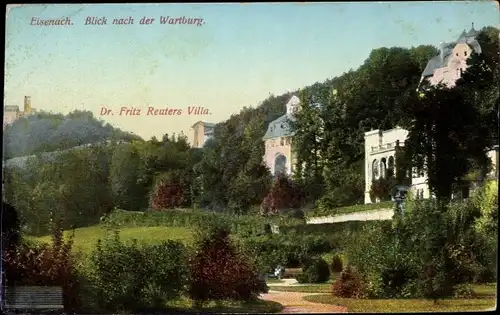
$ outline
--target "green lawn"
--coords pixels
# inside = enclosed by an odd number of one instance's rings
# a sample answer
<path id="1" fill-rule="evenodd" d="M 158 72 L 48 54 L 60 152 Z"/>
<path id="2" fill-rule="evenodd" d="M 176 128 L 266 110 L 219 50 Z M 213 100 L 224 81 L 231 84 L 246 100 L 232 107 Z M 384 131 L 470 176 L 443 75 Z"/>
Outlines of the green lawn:
<path id="1" fill-rule="evenodd" d="M 241 313 L 277 313 L 283 310 L 283 306 L 277 302 L 260 300 L 249 302 L 241 302 L 223 301 L 218 303 L 214 302 L 207 302 L 200 308 L 194 308 L 190 299 L 182 299 L 180 300 L 169 303 L 168 307 L 174 310 L 189 311 L 208 313 L 226 313 L 230 314 Z"/>
<path id="2" fill-rule="evenodd" d="M 448 299 L 440 301 L 436 304 L 431 301 L 419 299 L 358 299 L 338 298 L 328 294 L 307 296 L 303 298 L 306 300 L 312 302 L 327 304 L 342 305 L 347 307 L 349 313 L 354 312 L 362 313 L 367 312 L 440 312 L 482 311 L 494 308 L 496 305 L 496 284 L 490 284 L 486 285 L 472 285 L 474 291 L 478 294 L 478 298 L 474 299 Z"/>
<path id="3" fill-rule="evenodd" d="M 124 241 L 130 241 L 136 238 L 139 243 L 144 242 L 144 243 L 153 244 L 168 240 L 176 240 L 184 242 L 191 242 L 193 235 L 188 228 L 178 227 L 132 227 L 119 229 L 120 233 L 120 238 Z M 96 226 L 81 228 L 75 230 L 74 247 L 73 247 L 75 251 L 86 253 L 90 252 L 96 244 L 98 239 L 106 238 L 107 235 L 112 236 L 114 232 L 98 225 Z M 51 242 L 51 236 L 42 236 L 44 237 L 30 238 L 44 242 Z M 69 231 L 66 231 L 64 236 L 68 236 L 73 232 Z"/>

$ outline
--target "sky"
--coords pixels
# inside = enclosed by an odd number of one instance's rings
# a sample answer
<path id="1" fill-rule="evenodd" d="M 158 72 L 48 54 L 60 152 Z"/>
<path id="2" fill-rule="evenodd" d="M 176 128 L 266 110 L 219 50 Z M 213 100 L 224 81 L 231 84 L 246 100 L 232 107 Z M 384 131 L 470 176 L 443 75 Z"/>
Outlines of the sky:
<path id="1" fill-rule="evenodd" d="M 442 41 L 453 41 L 466 29 L 500 25 L 499 7 L 494 1 L 446 2 L 277 3 L 229 4 L 58 4 L 28 4 L 11 8 L 7 12 L 4 105 L 23 105 L 24 96 L 30 95 L 33 108 L 65 114 L 76 109 L 93 111 L 94 115 L 117 127 L 148 139 L 153 136 L 183 132 L 189 134 L 191 125 L 200 120 L 218 123 L 237 113 L 245 106 L 255 106 L 272 94 L 277 95 L 337 76 L 361 65 L 373 49 L 381 47 L 410 47 L 425 44 L 437 45 Z M 203 18 L 203 26 L 160 24 L 160 16 L 167 17 Z M 58 19 L 70 17 L 72 25 L 58 26 L 30 25 L 34 19 Z M 182 109 L 182 115 L 147 115 L 149 106 L 155 109 Z M 107 18 L 107 25 L 84 25 L 87 17 Z M 112 19 L 134 17 L 134 25 L 112 25 Z M 188 114 L 188 106 L 208 109 L 208 115 Z M 141 17 L 156 18 L 151 25 L 139 24 Z M 101 115 L 102 107 L 111 110 L 114 115 Z M 122 107 L 141 109 L 140 113 L 131 110 L 127 113 Z"/>

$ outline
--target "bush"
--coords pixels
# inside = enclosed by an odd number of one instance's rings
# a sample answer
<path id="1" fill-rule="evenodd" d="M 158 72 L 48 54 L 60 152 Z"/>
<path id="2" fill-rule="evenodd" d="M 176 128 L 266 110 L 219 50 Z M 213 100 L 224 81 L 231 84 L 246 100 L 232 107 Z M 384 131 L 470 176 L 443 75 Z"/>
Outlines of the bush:
<path id="1" fill-rule="evenodd" d="M 13 249 L 18 246 L 21 240 L 20 229 L 20 222 L 18 214 L 15 208 L 9 204 L 3 201 L 2 209 L 3 213 L 3 217 L 1 222 L 2 226 L 2 236 L 1 234 L 2 248 L 5 249 Z"/>
<path id="2" fill-rule="evenodd" d="M 343 263 L 342 259 L 339 254 L 335 254 L 332 259 L 331 267 L 331 271 L 334 272 L 341 272 L 343 269 Z"/>
<path id="3" fill-rule="evenodd" d="M 443 206 L 433 200 L 413 201 L 409 199 L 404 214 L 398 214 L 393 218 L 392 225 L 381 228 L 368 229 L 352 242 L 346 249 L 349 260 L 358 270 L 367 286 L 367 292 L 371 297 L 384 298 L 426 298 L 434 300 L 453 296 L 455 288 L 460 284 L 470 282 L 479 277 L 489 278 L 487 270 L 494 270 L 491 258 L 492 247 L 487 245 L 482 236 L 475 231 L 475 224 L 479 212 L 472 202 L 466 201 Z"/>
<path id="4" fill-rule="evenodd" d="M 314 258 L 304 264 L 303 269 L 303 273 L 297 277 L 297 281 L 301 283 L 324 283 L 330 279 L 330 272 L 328 264 L 324 259 L 320 258 Z"/>
<path id="5" fill-rule="evenodd" d="M 462 285 L 458 285 L 456 289 L 454 294 L 454 298 L 465 299 L 470 299 L 477 298 L 477 295 L 469 284 L 460 284 Z"/>
<path id="6" fill-rule="evenodd" d="M 22 242 L 16 247 L 5 250 L 4 255 L 4 264 L 7 286 L 61 286 L 63 290 L 63 301 L 65 311 L 75 311 L 80 305 L 78 276 L 71 253 L 73 238 L 65 241 L 63 237 L 63 233 L 61 229 L 54 229 L 52 232 L 52 244 L 31 244 L 27 242 Z"/>
<path id="7" fill-rule="evenodd" d="M 303 205 L 304 197 L 302 190 L 286 176 L 282 176 L 277 178 L 273 184 L 268 194 L 262 202 L 260 212 L 263 215 L 273 215 L 294 209 L 298 209 Z"/>
<path id="8" fill-rule="evenodd" d="M 163 174 L 157 178 L 151 193 L 150 202 L 151 208 L 154 210 L 158 210 L 184 207 L 189 205 L 190 202 L 189 197 L 189 190 L 187 184 L 177 172 Z"/>
<path id="9" fill-rule="evenodd" d="M 229 235 L 229 229 L 220 226 L 208 231 L 204 239 L 200 240 L 196 254 L 191 258 L 190 267 L 192 278 L 189 292 L 192 299 L 197 303 L 202 303 L 209 300 L 241 300 L 246 301 L 258 298 L 259 294 L 265 292 L 267 288 L 265 281 L 261 280 L 257 269 L 251 264 L 251 260 L 240 252 L 231 242 Z"/>
<path id="10" fill-rule="evenodd" d="M 361 277 L 355 269 L 348 265 L 341 273 L 340 277 L 333 283 L 332 287 L 332 291 L 333 295 L 337 297 L 348 298 L 364 298 L 366 295 L 365 289 L 365 285 Z"/>
<path id="11" fill-rule="evenodd" d="M 130 244 L 125 244 L 120 239 L 117 231 L 115 237 L 99 241 L 90 259 L 88 265 L 84 266 L 88 280 L 90 297 L 89 302 L 94 309 L 109 311 L 135 311 L 140 309 L 164 307 L 166 302 L 177 298 L 187 291 L 187 287 L 189 280 L 189 271 L 187 267 L 188 257 L 186 250 L 180 242 L 169 241 L 156 245 L 138 245 L 135 241 Z"/>

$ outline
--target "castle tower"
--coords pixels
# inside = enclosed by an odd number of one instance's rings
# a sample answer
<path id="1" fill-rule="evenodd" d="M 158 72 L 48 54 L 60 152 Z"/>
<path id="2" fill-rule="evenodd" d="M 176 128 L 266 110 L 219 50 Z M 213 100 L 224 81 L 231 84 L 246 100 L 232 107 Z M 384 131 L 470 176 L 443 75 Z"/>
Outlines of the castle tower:
<path id="1" fill-rule="evenodd" d="M 31 113 L 31 97 L 29 96 L 25 96 L 24 101 L 24 113 L 27 114 Z"/>

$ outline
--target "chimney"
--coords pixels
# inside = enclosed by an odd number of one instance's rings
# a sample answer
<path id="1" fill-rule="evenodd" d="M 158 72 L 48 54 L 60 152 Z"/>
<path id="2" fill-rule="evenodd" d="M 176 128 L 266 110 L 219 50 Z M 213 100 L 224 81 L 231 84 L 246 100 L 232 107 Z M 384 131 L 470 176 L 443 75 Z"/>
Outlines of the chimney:
<path id="1" fill-rule="evenodd" d="M 446 44 L 443 42 L 441 42 L 440 45 L 440 59 L 442 63 L 444 60 L 444 52 Z"/>
<path id="2" fill-rule="evenodd" d="M 28 114 L 31 112 L 31 97 L 29 96 L 25 96 L 24 99 L 24 111 L 27 115 Z"/>

